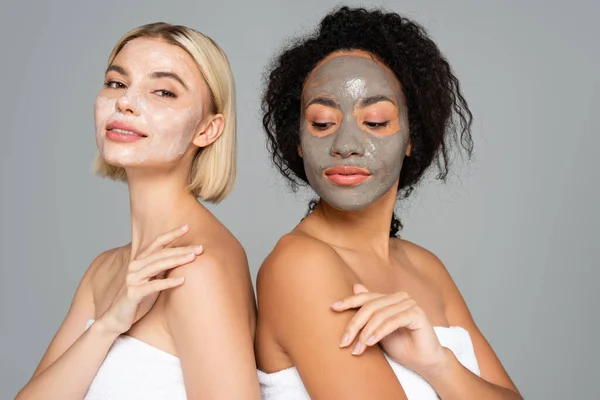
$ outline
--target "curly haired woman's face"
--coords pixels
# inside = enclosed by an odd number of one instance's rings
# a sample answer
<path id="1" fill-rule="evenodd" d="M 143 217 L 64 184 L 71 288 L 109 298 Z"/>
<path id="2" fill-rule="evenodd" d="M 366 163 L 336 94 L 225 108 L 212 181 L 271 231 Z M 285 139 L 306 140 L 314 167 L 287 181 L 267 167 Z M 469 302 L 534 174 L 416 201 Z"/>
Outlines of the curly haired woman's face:
<path id="1" fill-rule="evenodd" d="M 305 84 L 302 97 L 302 116 L 300 136 L 300 151 L 309 183 L 322 199 L 335 208 L 343 210 L 356 210 L 364 208 L 378 199 L 394 187 L 399 178 L 404 156 L 410 152 L 408 121 L 406 106 L 400 84 L 392 72 L 363 52 L 357 51 L 330 55 L 311 72 Z"/>

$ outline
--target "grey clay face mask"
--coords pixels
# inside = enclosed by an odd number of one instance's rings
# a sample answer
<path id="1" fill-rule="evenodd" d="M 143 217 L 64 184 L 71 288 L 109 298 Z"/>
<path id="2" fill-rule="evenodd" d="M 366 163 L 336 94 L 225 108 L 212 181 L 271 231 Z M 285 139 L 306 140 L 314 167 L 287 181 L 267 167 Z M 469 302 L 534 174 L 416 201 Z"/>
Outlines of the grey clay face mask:
<path id="1" fill-rule="evenodd" d="M 304 87 L 300 139 L 304 166 L 309 183 L 321 198 L 334 208 L 342 210 L 359 210 L 374 202 L 390 190 L 399 177 L 403 161 L 409 141 L 409 134 L 407 112 L 400 85 L 392 73 L 371 59 L 358 56 L 337 56 L 319 66 L 311 74 Z M 364 106 L 363 101 L 383 97 L 390 99 L 399 109 L 395 123 L 397 131 L 378 136 L 377 131 L 358 121 L 355 111 Z M 328 103 L 341 117 L 333 128 L 324 135 L 315 135 L 312 124 L 320 121 L 308 121 L 305 114 L 308 105 L 316 100 L 320 104 Z M 351 185 L 334 183 L 326 175 L 326 169 L 339 166 L 348 166 L 366 168 L 370 174 L 369 178 L 360 183 Z"/>

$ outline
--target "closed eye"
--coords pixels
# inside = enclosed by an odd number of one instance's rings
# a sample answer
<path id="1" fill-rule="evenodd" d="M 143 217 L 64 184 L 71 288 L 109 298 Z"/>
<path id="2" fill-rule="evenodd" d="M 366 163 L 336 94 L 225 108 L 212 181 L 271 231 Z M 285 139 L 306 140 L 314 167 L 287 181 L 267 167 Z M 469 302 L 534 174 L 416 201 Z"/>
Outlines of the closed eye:
<path id="1" fill-rule="evenodd" d="M 364 124 L 370 128 L 374 128 L 385 127 L 389 124 L 390 121 L 377 122 L 373 122 L 365 121 Z"/>
<path id="2" fill-rule="evenodd" d="M 336 124 L 332 122 L 312 122 L 312 125 L 315 129 L 320 130 L 325 130 L 334 125 Z"/>

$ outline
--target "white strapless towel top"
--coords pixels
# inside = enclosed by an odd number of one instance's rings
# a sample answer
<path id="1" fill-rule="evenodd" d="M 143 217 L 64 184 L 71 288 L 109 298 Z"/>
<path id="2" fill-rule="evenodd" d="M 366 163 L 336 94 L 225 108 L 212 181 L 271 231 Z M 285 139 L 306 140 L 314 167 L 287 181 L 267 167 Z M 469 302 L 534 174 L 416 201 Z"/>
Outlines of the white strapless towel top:
<path id="1" fill-rule="evenodd" d="M 294 366 L 277 372 L 267 373 L 259 370 L 258 373 L 262 396 L 262 400 L 311 400 L 306 390 L 299 374 Z M 469 333 L 464 328 L 456 327 L 434 327 L 435 332 L 442 346 L 450 349 L 461 364 L 477 375 L 481 374 Z M 439 398 L 430 384 L 417 374 L 391 359 L 386 355 L 387 360 L 403 388 L 408 400 L 438 400 Z M 320 372 L 326 376 L 327 371 Z"/>
<path id="2" fill-rule="evenodd" d="M 97 373 L 84 398 L 86 400 L 132 400 L 136 399 L 153 400 L 180 400 L 187 399 L 181 366 L 179 358 L 131 336 L 120 335 L 112 346 Z M 89 320 L 86 329 L 93 324 L 95 320 Z"/>

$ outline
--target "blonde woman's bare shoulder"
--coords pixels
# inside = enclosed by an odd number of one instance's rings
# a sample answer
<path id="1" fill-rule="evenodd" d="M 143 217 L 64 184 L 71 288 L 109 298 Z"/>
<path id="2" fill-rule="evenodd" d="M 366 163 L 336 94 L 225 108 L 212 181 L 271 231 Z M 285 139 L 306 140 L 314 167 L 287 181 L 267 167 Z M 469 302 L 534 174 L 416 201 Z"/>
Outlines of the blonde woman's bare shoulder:
<path id="1" fill-rule="evenodd" d="M 116 272 L 115 270 L 121 268 L 123 262 L 128 262 L 130 250 L 130 243 L 122 246 L 106 250 L 100 253 L 92 262 L 87 270 L 86 275 L 94 287 L 99 284 L 103 284 L 107 279 L 111 279 Z"/>
<path id="2" fill-rule="evenodd" d="M 225 268 L 247 268 L 247 260 L 246 253 L 241 243 L 229 229 L 215 217 L 213 215 L 200 226 L 195 226 L 190 224 L 190 233 L 184 237 L 185 243 L 177 244 L 178 246 L 183 245 L 202 245 L 204 248 L 204 258 L 209 258 L 220 264 Z"/>
<path id="3" fill-rule="evenodd" d="M 175 246 L 202 246 L 204 251 L 191 262 L 173 269 L 169 274 L 170 277 L 181 277 L 185 278 L 185 283 L 181 288 L 170 292 L 183 294 L 190 291 L 190 295 L 199 290 L 206 292 L 209 287 L 212 291 L 216 288 L 220 288 L 222 294 L 246 302 L 251 303 L 248 299 L 254 299 L 248 262 L 245 250 L 235 236 L 219 222 L 215 220 L 197 227 L 191 224 L 189 232 Z"/>

